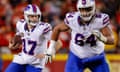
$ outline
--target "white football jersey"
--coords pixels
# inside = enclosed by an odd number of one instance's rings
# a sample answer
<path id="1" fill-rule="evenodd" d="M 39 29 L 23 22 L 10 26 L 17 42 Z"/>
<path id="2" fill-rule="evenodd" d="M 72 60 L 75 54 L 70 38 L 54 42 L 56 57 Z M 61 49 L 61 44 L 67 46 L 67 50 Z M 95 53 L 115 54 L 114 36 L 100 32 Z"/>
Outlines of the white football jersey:
<path id="1" fill-rule="evenodd" d="M 47 43 L 51 36 L 51 31 L 52 33 L 51 29 L 52 31 L 51 25 L 47 23 L 41 22 L 35 26 L 32 30 L 28 30 L 27 24 L 26 21 L 22 20 L 20 21 L 18 21 L 16 27 L 17 30 L 16 35 L 21 35 L 22 37 L 23 45 L 22 43 L 23 47 L 22 45 L 22 51 L 19 55 L 15 55 L 13 62 L 15 62 L 21 64 L 28 64 L 35 65 L 37 67 L 43 68 L 45 64 L 45 59 L 38 59 L 33 56 L 37 54 L 41 54 L 45 53 L 45 51 L 47 48 Z"/>
<path id="2" fill-rule="evenodd" d="M 107 14 L 99 13 L 94 16 L 96 17 L 92 17 L 94 18 L 87 24 L 83 24 L 82 25 L 80 16 L 79 12 L 74 12 L 70 13 L 67 13 L 66 16 L 65 20 L 64 20 L 66 25 L 70 27 L 72 31 L 71 34 L 70 50 L 72 52 L 77 56 L 80 58 L 87 58 L 101 53 L 104 52 L 104 43 L 98 40 L 97 39 L 92 33 L 93 30 L 100 31 L 100 29 L 105 27 L 105 26 L 109 25 L 110 21 L 109 23 L 109 18 Z"/>

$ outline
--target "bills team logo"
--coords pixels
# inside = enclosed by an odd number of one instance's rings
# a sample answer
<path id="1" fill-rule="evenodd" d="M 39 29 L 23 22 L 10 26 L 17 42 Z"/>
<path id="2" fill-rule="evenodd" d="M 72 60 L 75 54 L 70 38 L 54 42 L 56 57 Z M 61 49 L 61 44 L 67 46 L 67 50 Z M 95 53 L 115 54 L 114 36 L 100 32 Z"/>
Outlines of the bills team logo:
<path id="1" fill-rule="evenodd" d="M 29 4 L 25 9 L 25 11 L 29 10 L 30 8 Z"/>

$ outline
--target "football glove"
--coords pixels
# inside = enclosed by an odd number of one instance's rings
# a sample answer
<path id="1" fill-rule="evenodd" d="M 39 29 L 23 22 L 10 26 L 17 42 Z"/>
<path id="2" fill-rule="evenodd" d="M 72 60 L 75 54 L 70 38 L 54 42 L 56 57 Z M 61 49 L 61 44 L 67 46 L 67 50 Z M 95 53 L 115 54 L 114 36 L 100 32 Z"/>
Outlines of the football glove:
<path id="1" fill-rule="evenodd" d="M 49 61 L 51 64 L 52 60 L 52 55 L 50 55 L 46 53 L 44 54 L 38 54 L 34 55 L 35 57 L 41 59 L 41 58 L 45 58 L 45 63 L 46 65 Z"/>
<path id="2" fill-rule="evenodd" d="M 46 63 L 50 62 L 51 63 L 53 58 L 55 58 L 55 49 L 56 41 L 52 40 L 50 42 L 49 48 L 47 49 L 45 54 L 46 54 L 45 58 L 46 58 L 45 64 Z"/>
<path id="3" fill-rule="evenodd" d="M 92 31 L 92 34 L 96 36 L 100 41 L 105 42 L 107 41 L 107 39 L 101 32 L 97 31 Z"/>

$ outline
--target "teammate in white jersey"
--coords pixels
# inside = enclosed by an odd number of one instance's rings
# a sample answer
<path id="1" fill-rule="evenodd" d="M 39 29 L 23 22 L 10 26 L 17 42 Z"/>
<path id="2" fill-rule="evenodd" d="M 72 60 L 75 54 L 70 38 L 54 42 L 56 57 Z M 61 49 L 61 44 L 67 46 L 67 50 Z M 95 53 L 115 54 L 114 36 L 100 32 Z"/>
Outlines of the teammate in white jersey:
<path id="1" fill-rule="evenodd" d="M 65 70 L 65 72 L 83 72 L 85 68 L 89 68 L 92 72 L 109 72 L 109 70 L 108 63 L 106 62 L 104 50 L 104 43 L 108 44 L 112 44 L 114 43 L 114 39 L 112 33 L 112 31 L 109 25 L 110 24 L 109 17 L 107 14 L 101 13 L 97 13 L 96 10 L 95 5 L 95 1 L 93 0 L 78 0 L 77 5 L 77 7 L 78 11 L 76 12 L 67 13 L 66 16 L 64 24 L 60 24 L 56 26 L 53 30 L 52 37 L 51 36 L 51 41 L 50 45 L 48 49 L 48 54 L 50 55 L 54 55 L 55 51 L 55 50 L 54 46 L 58 38 L 58 36 L 61 31 L 65 31 L 71 29 L 71 36 L 70 47 L 70 51 L 66 65 Z"/>
<path id="2" fill-rule="evenodd" d="M 44 57 L 42 58 L 36 58 L 36 55 L 39 54 L 44 54 L 46 49 L 47 49 L 47 42 L 50 38 L 51 34 L 51 28 L 50 24 L 46 23 L 40 21 L 41 16 L 41 12 L 38 7 L 39 6 L 29 4 L 25 9 L 24 12 L 24 16 L 25 20 L 21 20 L 17 22 L 16 27 L 17 31 L 15 37 L 19 37 L 20 36 L 22 40 L 22 52 L 21 52 L 17 55 L 15 55 L 13 60 L 11 64 L 8 67 L 5 72 L 41 72 L 44 67 L 45 63 L 45 59 Z M 14 43 L 14 41 L 11 41 L 13 42 L 9 44 L 9 48 L 14 49 L 18 47 L 20 45 L 15 46 Z"/>

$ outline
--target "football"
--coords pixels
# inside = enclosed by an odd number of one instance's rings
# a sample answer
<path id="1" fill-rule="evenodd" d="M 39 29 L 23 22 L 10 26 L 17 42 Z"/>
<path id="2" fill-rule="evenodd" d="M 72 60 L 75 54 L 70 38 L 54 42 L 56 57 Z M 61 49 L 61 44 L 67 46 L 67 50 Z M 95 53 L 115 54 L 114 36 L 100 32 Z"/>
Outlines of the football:
<path id="1" fill-rule="evenodd" d="M 15 36 L 14 37 L 11 42 L 13 45 L 14 46 L 18 45 L 19 43 L 19 45 L 23 43 L 22 42 L 21 36 L 17 35 Z"/>
<path id="2" fill-rule="evenodd" d="M 22 44 L 22 41 L 21 36 L 17 35 L 13 38 L 13 43 L 17 44 L 16 43 Z"/>
<path id="3" fill-rule="evenodd" d="M 11 49 L 19 49 L 22 43 L 22 41 L 21 36 L 15 35 L 17 36 L 15 36 L 11 39 L 8 47 Z"/>

